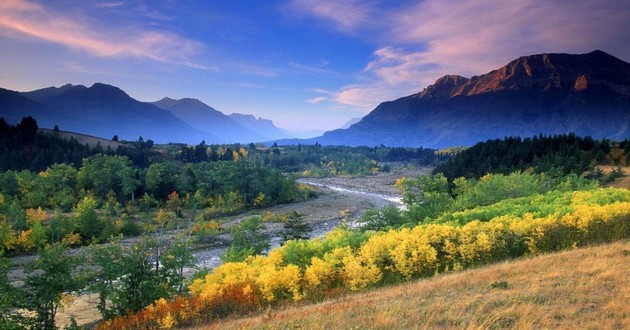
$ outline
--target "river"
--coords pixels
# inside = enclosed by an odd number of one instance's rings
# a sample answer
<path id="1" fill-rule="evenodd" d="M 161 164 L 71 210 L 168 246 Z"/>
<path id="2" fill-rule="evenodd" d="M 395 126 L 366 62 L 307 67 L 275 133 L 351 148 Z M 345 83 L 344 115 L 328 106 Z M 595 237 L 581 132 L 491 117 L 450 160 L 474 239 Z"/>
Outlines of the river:
<path id="1" fill-rule="evenodd" d="M 277 208 L 298 210 L 308 218 L 313 218 L 311 214 L 306 214 L 302 212 L 318 212 L 320 216 L 313 221 L 308 221 L 313 229 L 310 234 L 310 238 L 322 237 L 340 224 L 345 217 L 338 212 L 331 212 L 331 208 L 345 205 L 349 209 L 347 219 L 348 223 L 352 226 L 359 217 L 367 210 L 373 208 L 381 208 L 388 205 L 403 207 L 402 196 L 393 194 L 359 190 L 348 186 L 335 185 L 316 179 L 299 179 L 298 182 L 315 187 L 319 190 L 321 196 L 313 200 L 297 203 L 293 205 L 280 206 Z M 228 246 L 223 246 L 197 250 L 193 253 L 197 260 L 197 267 L 212 269 L 223 263 L 220 258 L 225 252 Z M 282 241 L 281 236 L 281 228 L 274 226 L 269 231 L 271 235 L 271 249 L 279 247 Z M 190 276 L 197 270 L 189 269 L 185 272 Z M 311 206 L 308 210 L 305 206 Z"/>

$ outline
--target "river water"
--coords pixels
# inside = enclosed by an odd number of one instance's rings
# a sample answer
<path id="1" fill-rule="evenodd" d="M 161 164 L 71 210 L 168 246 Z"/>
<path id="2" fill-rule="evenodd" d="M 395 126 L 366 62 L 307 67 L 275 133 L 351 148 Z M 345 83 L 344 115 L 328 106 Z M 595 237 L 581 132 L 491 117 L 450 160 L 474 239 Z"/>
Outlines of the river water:
<path id="1" fill-rule="evenodd" d="M 364 200 L 375 208 L 381 208 L 391 204 L 403 208 L 402 196 L 384 194 L 358 190 L 305 179 L 299 179 L 298 182 L 334 192 L 337 198 L 342 199 L 352 198 L 356 199 L 358 197 Z M 226 252 L 227 246 L 222 247 L 214 247 L 195 251 L 194 255 L 197 259 L 197 269 L 205 268 L 212 269 L 222 264 L 220 257 Z M 322 237 L 340 224 L 343 219 L 341 216 L 331 216 L 330 218 L 311 225 L 312 229 L 310 236 L 311 238 Z M 281 237 L 277 235 L 273 235 L 271 239 L 271 249 L 279 247 L 282 241 Z M 185 272 L 190 276 L 197 270 L 189 269 Z M 353 219 L 347 219 L 350 226 L 356 225 Z"/>

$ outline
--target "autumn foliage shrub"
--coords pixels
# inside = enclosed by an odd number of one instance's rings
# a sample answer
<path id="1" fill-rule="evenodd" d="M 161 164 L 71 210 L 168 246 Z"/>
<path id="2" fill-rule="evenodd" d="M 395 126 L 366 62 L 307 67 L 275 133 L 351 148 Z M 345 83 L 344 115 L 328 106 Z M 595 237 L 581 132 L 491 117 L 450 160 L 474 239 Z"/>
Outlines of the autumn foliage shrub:
<path id="1" fill-rule="evenodd" d="M 459 270 L 518 257 L 607 242 L 630 237 L 630 192 L 608 188 L 582 192 L 568 192 L 556 195 L 554 200 L 563 202 L 562 212 L 534 216 L 531 212 L 521 216 L 512 214 L 498 215 L 490 219 L 466 221 L 463 225 L 452 223 L 434 223 L 383 232 L 359 233 L 344 229 L 334 230 L 325 237 L 308 241 L 294 241 L 270 252 L 268 256 L 255 256 L 238 263 L 225 263 L 203 278 L 194 281 L 190 287 L 191 298 L 180 298 L 172 302 L 158 301 L 152 307 L 132 316 L 113 320 L 100 326 L 100 329 L 168 328 L 177 325 L 189 325 L 236 313 L 240 314 L 257 310 L 264 306 L 307 300 L 315 300 L 385 284 L 432 276 L 440 273 Z M 311 257 L 307 263 L 304 258 L 295 258 L 300 252 Z"/>

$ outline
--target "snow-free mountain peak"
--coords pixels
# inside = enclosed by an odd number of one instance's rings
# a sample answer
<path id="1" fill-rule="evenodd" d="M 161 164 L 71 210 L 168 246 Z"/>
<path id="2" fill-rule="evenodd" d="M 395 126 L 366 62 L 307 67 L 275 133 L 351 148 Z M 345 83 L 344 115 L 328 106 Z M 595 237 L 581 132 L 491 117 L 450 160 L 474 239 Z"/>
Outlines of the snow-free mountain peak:
<path id="1" fill-rule="evenodd" d="M 410 146 L 443 147 L 458 145 L 471 145 L 480 141 L 508 136 L 522 136 L 562 134 L 573 132 L 579 135 L 588 135 L 598 138 L 609 138 L 620 139 L 630 137 L 630 64 L 604 52 L 598 50 L 585 54 L 539 54 L 519 57 L 500 68 L 481 75 L 468 78 L 456 75 L 443 76 L 420 92 L 397 100 L 382 103 L 360 121 L 349 128 L 332 131 L 312 140 L 325 144 Z"/>

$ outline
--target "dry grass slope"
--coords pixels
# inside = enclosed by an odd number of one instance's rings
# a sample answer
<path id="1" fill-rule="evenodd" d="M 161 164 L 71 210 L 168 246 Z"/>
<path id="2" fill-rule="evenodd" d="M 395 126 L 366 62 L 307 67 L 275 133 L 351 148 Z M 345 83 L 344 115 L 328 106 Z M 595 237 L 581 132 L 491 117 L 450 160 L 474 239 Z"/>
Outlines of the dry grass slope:
<path id="1" fill-rule="evenodd" d="M 602 246 L 587 248 L 504 263 L 467 271 L 443 275 L 427 280 L 372 291 L 314 305 L 301 306 L 270 312 L 256 317 L 218 322 L 208 326 L 203 329 L 351 329 L 589 329 L 630 329 L 630 240 Z"/>
<path id="2" fill-rule="evenodd" d="M 65 131 L 55 131 L 50 129 L 46 129 L 40 128 L 39 131 L 45 134 L 58 136 L 64 139 L 68 139 L 73 138 L 83 145 L 87 144 L 91 147 L 96 147 L 97 143 L 100 143 L 103 148 L 111 147 L 114 150 L 120 146 L 124 146 L 123 143 L 113 141 L 110 139 L 101 138 L 93 136 L 77 133 Z"/>

